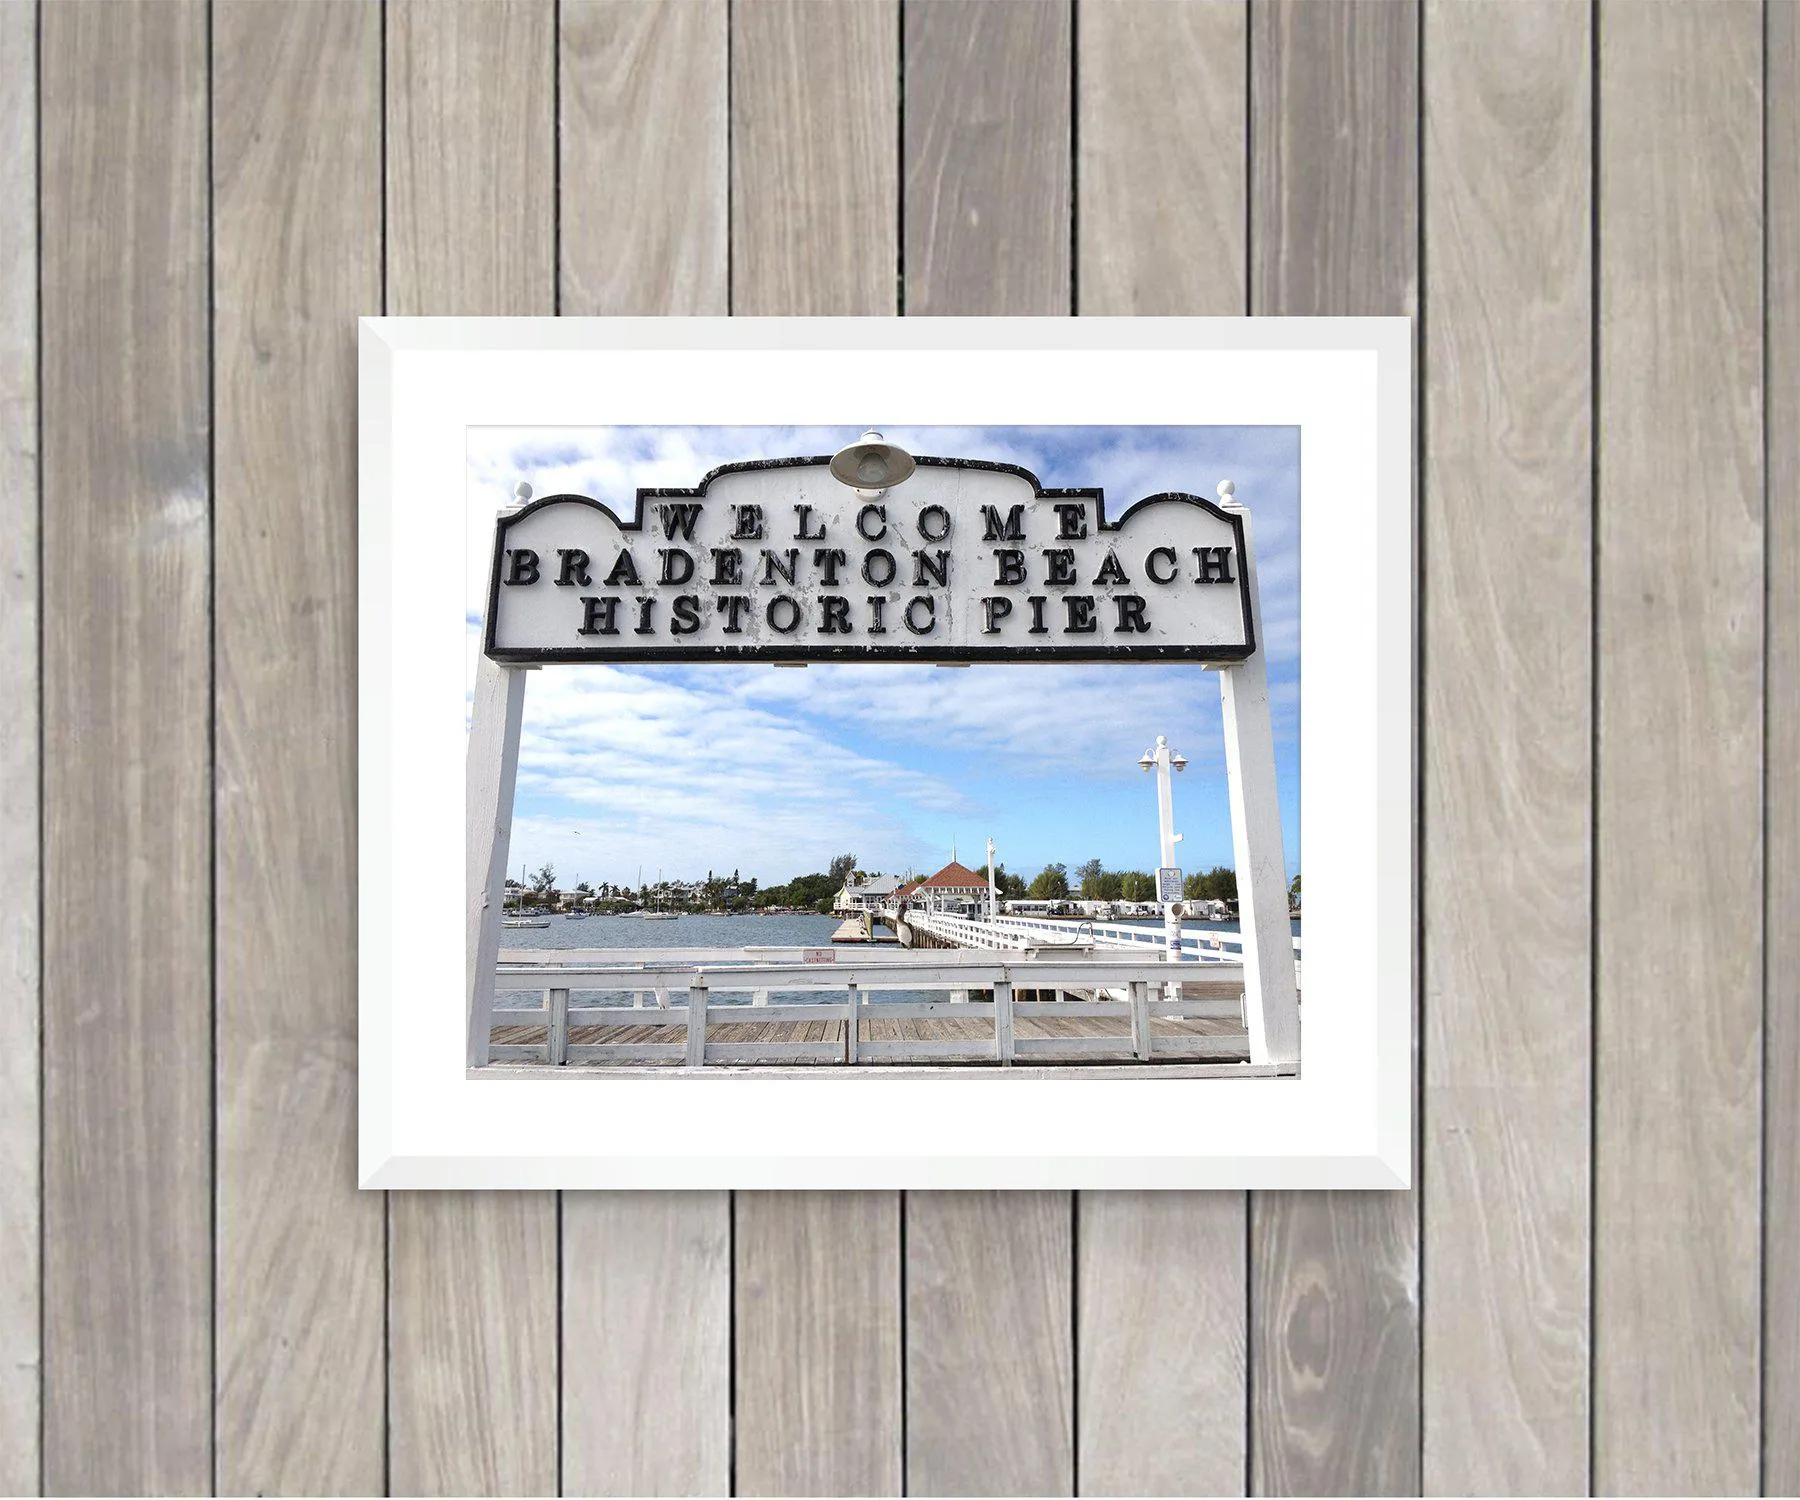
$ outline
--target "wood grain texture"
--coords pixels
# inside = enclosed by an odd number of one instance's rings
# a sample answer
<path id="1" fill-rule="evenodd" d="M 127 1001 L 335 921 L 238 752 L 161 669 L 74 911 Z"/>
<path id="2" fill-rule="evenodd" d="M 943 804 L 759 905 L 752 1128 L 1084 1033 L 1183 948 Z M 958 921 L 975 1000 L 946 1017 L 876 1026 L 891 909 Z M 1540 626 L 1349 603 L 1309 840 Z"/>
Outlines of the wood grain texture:
<path id="1" fill-rule="evenodd" d="M 1241 0 L 1195 0 L 1179 6 L 1152 0 L 1086 0 L 1075 13 L 1078 93 L 1077 306 L 1082 313 L 1105 315 L 1236 315 L 1246 310 L 1247 84 L 1245 67 L 1249 7 Z"/>
<path id="2" fill-rule="evenodd" d="M 1583 1493 L 1588 1485 L 1591 825 L 1591 63 L 1588 10 L 1557 1 L 1433 3 L 1424 12 L 1425 227 L 1427 246 L 1424 530 L 1426 675 L 1422 730 L 1425 750 L 1423 1152 L 1424 1175 L 1423 1482 L 1426 1493 Z M 1495 568 L 1499 556 L 1529 557 L 1528 568 Z"/>
<path id="3" fill-rule="evenodd" d="M 739 315 L 886 315 L 895 311 L 898 244 L 898 11 L 892 0 L 843 5 L 824 0 L 754 0 L 733 10 L 731 71 L 732 311 Z"/>
<path id="4" fill-rule="evenodd" d="M 1071 7 L 1060 0 L 1014 0 L 998 6 L 978 0 L 906 0 L 904 24 L 905 311 L 909 314 L 1051 315 L 1070 311 L 1071 117 Z"/>
<path id="5" fill-rule="evenodd" d="M 1351 0 L 1325 5 L 1279 0 L 1253 7 L 1251 46 L 1251 300 L 1258 314 L 1410 315 L 1417 301 L 1417 13 L 1411 6 Z M 1420 1485 L 1417 1200 L 1412 1193 L 1259 1193 L 1252 1196 L 1251 1424 L 1252 1486 L 1259 1493 L 1417 1493 Z"/>
<path id="6" fill-rule="evenodd" d="M 385 1483 L 386 1434 L 382 1418 L 385 1233 L 382 1198 L 355 1189 L 356 986 L 355 981 L 355 318 L 382 305 L 381 15 L 361 3 L 278 5 L 222 0 L 213 11 L 216 776 L 217 964 L 217 1485 L 227 1493 L 377 1492 Z"/>
<path id="7" fill-rule="evenodd" d="M 1594 1485 L 1601 1493 L 1751 1491 L 1759 1480 L 1762 700 L 1764 555 L 1761 390 L 1762 168 L 1761 7 L 1676 0 L 1648 7 L 1606 6 L 1599 19 L 1600 92 L 1598 626 L 1596 1142 L 1595 1151 Z M 1658 1033 L 1679 1024 L 1686 1043 L 1669 1048 Z"/>
<path id="8" fill-rule="evenodd" d="M 1091 0 L 1075 12 L 1078 94 L 1077 307 L 1090 315 L 1234 315 L 1246 310 L 1247 6 L 1232 0 L 1176 6 L 1133 0 Z M 1076 1275 L 1079 1487 L 1083 1494 L 1241 1494 L 1246 1478 L 1247 1197 L 1241 1193 L 1086 1193 L 1077 1198 Z"/>
<path id="9" fill-rule="evenodd" d="M 38 546 L 39 542 L 37 272 L 36 216 L 37 184 L 37 46 L 35 9 L 24 4 L 0 6 L 0 201 L 16 207 L 0 219 L 0 701 L 7 704 L 7 732 L 0 749 L 0 961 L 0 1381 L 0 1493 L 34 1493 L 39 1485 L 40 1349 L 40 1097 L 39 1092 L 40 946 Z"/>
<path id="10" fill-rule="evenodd" d="M 408 2 L 387 9 L 388 310 L 395 314 L 546 315 L 554 311 L 554 9 L 550 3 Z M 398 1493 L 552 1493 L 559 1484 L 557 1208 L 553 1194 L 405 1193 L 390 1196 L 389 1424 L 391 1488 Z"/>
<path id="11" fill-rule="evenodd" d="M 1085 1192 L 1077 1195 L 1079 1222 L 1076 1271 L 1079 1487 L 1083 1495 L 1242 1494 L 1246 1475 L 1246 1201 L 1239 1193 Z"/>
<path id="12" fill-rule="evenodd" d="M 902 1492 L 900 1199 L 894 1192 L 870 1193 L 741 1193 L 737 1195 L 735 1310 L 737 1417 L 736 1493 L 752 1495 L 896 1495 Z"/>
<path id="13" fill-rule="evenodd" d="M 211 804 L 208 585 L 207 56 L 204 6 L 52 6 L 41 11 L 43 539 L 44 679 L 44 1481 L 52 1492 L 197 1492 L 211 1489 Z"/>
<path id="14" fill-rule="evenodd" d="M 728 311 L 728 6 L 721 0 L 693 4 L 575 0 L 560 9 L 561 118 L 559 122 L 560 308 L 570 315 L 707 315 Z M 720 1494 L 729 1490 L 731 1473 L 731 1214 L 729 1194 L 715 1193 L 565 1193 L 562 1227 L 561 1320 L 564 1494 Z"/>
<path id="15" fill-rule="evenodd" d="M 911 1192 L 906 1197 L 906 1282 L 907 1494 L 1066 1495 L 1074 1493 L 1071 1202 L 1064 1192 Z"/>
<path id="16" fill-rule="evenodd" d="M 728 310 L 728 0 L 565 0 L 560 11 L 559 213 L 561 226 L 561 309 L 574 314 L 722 314 Z"/>
<path id="17" fill-rule="evenodd" d="M 1800 10 L 1787 4 L 1768 7 L 1766 34 L 1766 161 L 1767 510 L 1765 819 L 1765 933 L 1764 1298 L 1763 1487 L 1766 1494 L 1800 1493 L 1800 924 L 1794 917 L 1800 910 Z"/>
<path id="18" fill-rule="evenodd" d="M 563 1379 L 565 1495 L 724 1494 L 730 1489 L 731 1255 L 729 1200 L 725 1193 L 567 1193 L 564 1200 Z"/>

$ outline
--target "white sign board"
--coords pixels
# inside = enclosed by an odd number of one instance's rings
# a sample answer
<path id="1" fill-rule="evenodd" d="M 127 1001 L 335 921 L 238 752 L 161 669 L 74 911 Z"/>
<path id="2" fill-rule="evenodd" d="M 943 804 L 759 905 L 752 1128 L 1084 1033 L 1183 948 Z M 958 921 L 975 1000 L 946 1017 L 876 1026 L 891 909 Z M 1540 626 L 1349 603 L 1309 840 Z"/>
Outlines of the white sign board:
<path id="1" fill-rule="evenodd" d="M 828 456 L 731 464 L 711 472 L 692 490 L 645 489 L 616 509 L 604 499 L 558 494 L 499 517 L 490 583 L 486 652 L 497 662 L 743 660 L 1242 660 L 1255 646 L 1241 519 L 1196 494 L 1159 494 L 1137 501 L 1112 520 L 1100 490 L 1046 490 L 1022 467 L 974 461 L 920 458 L 911 476 L 885 490 L 859 490 L 833 477 Z"/>
<path id="2" fill-rule="evenodd" d="M 1163 903 L 1180 902 L 1183 898 L 1183 871 L 1177 867 L 1159 867 L 1157 872 L 1158 900 Z"/>

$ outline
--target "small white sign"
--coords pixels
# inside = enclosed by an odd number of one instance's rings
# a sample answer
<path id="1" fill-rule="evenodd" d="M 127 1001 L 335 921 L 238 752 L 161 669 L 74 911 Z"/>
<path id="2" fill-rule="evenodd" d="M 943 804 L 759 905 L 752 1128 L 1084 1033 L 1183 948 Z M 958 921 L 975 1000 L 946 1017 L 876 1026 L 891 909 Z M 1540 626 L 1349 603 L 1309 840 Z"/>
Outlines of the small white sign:
<path id="1" fill-rule="evenodd" d="M 1157 874 L 1158 900 L 1164 904 L 1182 901 L 1183 897 L 1183 871 L 1177 867 L 1159 867 Z"/>
<path id="2" fill-rule="evenodd" d="M 803 950 L 803 964 L 825 964 L 836 963 L 836 954 L 834 950 L 827 948 L 809 948 Z"/>

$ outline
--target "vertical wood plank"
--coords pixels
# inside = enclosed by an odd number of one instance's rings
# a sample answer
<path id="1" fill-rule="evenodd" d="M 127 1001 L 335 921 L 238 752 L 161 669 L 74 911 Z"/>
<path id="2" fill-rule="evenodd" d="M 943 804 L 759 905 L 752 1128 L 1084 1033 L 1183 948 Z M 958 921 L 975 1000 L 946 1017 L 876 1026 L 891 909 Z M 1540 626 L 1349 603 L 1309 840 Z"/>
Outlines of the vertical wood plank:
<path id="1" fill-rule="evenodd" d="M 1428 1276 L 1423 1329 L 1423 1480 L 1426 1493 L 1582 1493 L 1588 1481 L 1591 691 L 1591 62 L 1588 9 L 1555 1 L 1432 3 L 1424 14 L 1427 285 L 1425 435 L 1425 828 L 1424 1261 Z M 1529 557 L 1528 568 L 1496 569 L 1499 556 Z"/>
<path id="2" fill-rule="evenodd" d="M 1071 310 L 1071 6 L 1064 0 L 1016 0 L 997 6 L 978 0 L 907 0 L 905 8 L 905 312 L 914 314 L 1055 315 Z"/>
<path id="3" fill-rule="evenodd" d="M 43 551 L 44 687 L 44 1481 L 51 1492 L 204 1492 L 212 1488 L 210 818 L 207 130 L 206 12 L 201 4 L 46 6 L 42 12 L 42 231 Z"/>
<path id="4" fill-rule="evenodd" d="M 1346 0 L 1327 5 L 1274 0 L 1252 7 L 1251 301 L 1256 314 L 1408 314 L 1415 310 L 1417 283 L 1417 15 L 1413 6 Z M 1412 1193 L 1259 1193 L 1252 1196 L 1252 1487 L 1259 1493 L 1417 1493 L 1419 1488 L 1418 1231 Z"/>
<path id="5" fill-rule="evenodd" d="M 1088 0 L 1076 11 L 1078 308 L 1095 315 L 1234 315 L 1246 308 L 1247 7 L 1238 0 L 1207 0 L 1182 7 L 1136 0 Z M 1079 1488 L 1083 1494 L 1229 1494 L 1243 1491 L 1246 1448 L 1246 1196 L 1240 1193 L 1085 1193 L 1079 1194 L 1076 1269 Z M 1135 986 L 1134 1006 L 1148 997 L 1144 986 Z M 1214 691 L 1203 676 L 1194 691 Z"/>
<path id="6" fill-rule="evenodd" d="M 895 312 L 898 245 L 898 8 L 889 2 L 831 6 L 811 0 L 759 0 L 734 8 L 732 47 L 732 311 L 749 315 L 883 315 Z M 743 1494 L 899 1494 L 902 1488 L 900 1195 L 893 1193 L 745 1193 L 735 1196 L 734 1306 L 736 1490 Z"/>
<path id="7" fill-rule="evenodd" d="M 0 6 L 0 201 L 15 206 L 0 222 L 0 590 L 0 701 L 7 703 L 8 731 L 0 750 L 0 795 L 7 813 L 0 823 L 0 1202 L 7 1206 L 0 1214 L 0 1492 L 34 1493 L 39 1485 L 40 1102 L 39 1091 L 40 940 L 38 543 L 39 539 L 37 273 L 37 20 L 34 6 Z"/>
<path id="8" fill-rule="evenodd" d="M 568 315 L 718 315 L 728 311 L 728 7 L 724 0 L 646 4 L 633 0 L 565 0 L 560 12 L 560 306 Z M 565 1193 L 562 1238 L 563 1491 L 567 1494 L 719 1494 L 730 1485 L 731 1225 L 729 1195 L 714 1193 Z"/>
<path id="9" fill-rule="evenodd" d="M 545 0 L 404 2 L 387 9 L 388 307 L 395 314 L 544 315 L 554 311 L 554 7 Z M 553 1194 L 404 1193 L 390 1196 L 389 1416 L 391 1489 L 400 1493 L 550 1493 L 559 1488 L 557 1203 Z"/>
<path id="10" fill-rule="evenodd" d="M 905 311 L 920 314 L 1063 315 L 1071 307 L 1071 7 L 1056 0 L 1028 0 L 997 6 L 948 1 L 904 7 Z M 1075 1488 L 1072 1203 L 1068 1193 L 911 1193 L 906 1199 L 906 1486 L 909 1493 L 1071 1494 Z"/>
<path id="11" fill-rule="evenodd" d="M 1071 1195 L 1051 1192 L 912 1192 L 906 1198 L 906 1270 L 907 1494 L 1066 1495 L 1074 1493 Z"/>
<path id="12" fill-rule="evenodd" d="M 823 0 L 752 0 L 733 11 L 731 139 L 732 212 L 732 312 L 741 315 L 884 316 L 895 311 L 898 244 L 898 9 L 891 0 L 842 5 Z"/>
<path id="13" fill-rule="evenodd" d="M 1762 7 L 1673 1 L 1652 6 L 1606 5 L 1599 16 L 1600 87 L 1597 924 L 1594 1359 L 1594 1485 L 1599 1492 L 1750 1492 L 1759 1486 L 1759 1402 L 1763 655 L 1762 270 Z"/>
<path id="14" fill-rule="evenodd" d="M 1800 11 L 1791 4 L 1768 6 L 1766 37 L 1767 394 L 1766 403 L 1768 537 L 1765 786 L 1765 1098 L 1763 1491 L 1767 1494 L 1800 1493 L 1800 924 L 1793 917 L 1800 909 Z"/>
<path id="15" fill-rule="evenodd" d="M 384 1484 L 386 1437 L 382 1417 L 386 1232 L 381 1197 L 355 1190 L 355 317 L 381 308 L 380 13 L 343 0 L 297 7 L 222 0 L 213 11 L 215 543 L 217 978 L 217 1486 L 226 1493 L 377 1492 Z"/>

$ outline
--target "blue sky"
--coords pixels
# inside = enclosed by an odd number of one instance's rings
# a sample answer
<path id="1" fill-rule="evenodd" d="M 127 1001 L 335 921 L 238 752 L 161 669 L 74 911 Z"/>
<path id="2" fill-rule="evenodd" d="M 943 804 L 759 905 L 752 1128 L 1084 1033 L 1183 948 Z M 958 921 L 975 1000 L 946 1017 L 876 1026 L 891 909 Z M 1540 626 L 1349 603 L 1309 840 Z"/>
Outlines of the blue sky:
<path id="1" fill-rule="evenodd" d="M 1135 760 L 1160 732 L 1191 761 L 1174 786 L 1179 861 L 1187 871 L 1233 863 L 1217 676 L 1190 665 L 975 666 L 963 671 L 889 664 L 812 666 L 804 670 L 722 664 L 700 666 L 548 667 L 528 679 L 510 867 L 551 861 L 565 882 L 681 879 L 737 869 L 770 885 L 825 866 L 835 852 L 854 852 L 865 870 L 933 872 L 955 851 L 966 865 L 980 864 L 989 836 L 1008 870 L 1030 877 L 1050 861 L 1150 871 L 1157 864 L 1156 790 Z M 1254 520 L 1288 873 L 1298 873 L 1299 430 L 1290 427 L 914 428 L 880 427 L 910 453 L 1021 463 L 1047 487 L 1104 487 L 1109 516 L 1149 493 L 1179 489 L 1209 496 L 1229 477 Z M 689 486 L 723 461 L 831 453 L 860 435 L 850 428 L 665 428 L 475 429 L 469 433 L 468 613 L 471 684 L 496 511 L 523 479 L 540 495 L 581 492 L 630 514 L 638 486 Z"/>

